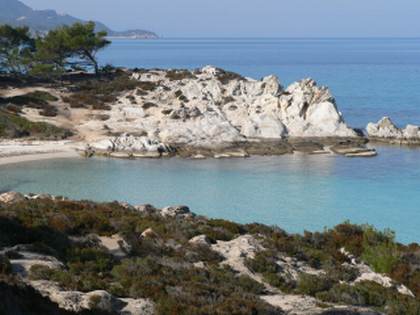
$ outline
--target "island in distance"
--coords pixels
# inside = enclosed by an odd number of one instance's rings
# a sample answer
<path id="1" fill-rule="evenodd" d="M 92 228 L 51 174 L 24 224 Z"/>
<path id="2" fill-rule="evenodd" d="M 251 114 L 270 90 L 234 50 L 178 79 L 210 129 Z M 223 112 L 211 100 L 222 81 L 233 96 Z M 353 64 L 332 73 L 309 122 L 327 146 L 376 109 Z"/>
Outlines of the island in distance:
<path id="1" fill-rule="evenodd" d="M 85 22 L 85 21 L 67 14 L 60 14 L 53 10 L 35 10 L 18 0 L 0 0 L 0 24 L 8 24 L 14 26 L 26 26 L 30 28 L 33 33 L 45 33 L 60 26 L 67 25 L 71 25 L 78 22 Z M 111 29 L 101 22 L 96 22 L 96 31 L 106 31 L 109 37 L 114 38 L 147 39 L 155 39 L 159 36 L 153 32 L 147 30 L 135 29 L 123 31 L 116 31 Z"/>

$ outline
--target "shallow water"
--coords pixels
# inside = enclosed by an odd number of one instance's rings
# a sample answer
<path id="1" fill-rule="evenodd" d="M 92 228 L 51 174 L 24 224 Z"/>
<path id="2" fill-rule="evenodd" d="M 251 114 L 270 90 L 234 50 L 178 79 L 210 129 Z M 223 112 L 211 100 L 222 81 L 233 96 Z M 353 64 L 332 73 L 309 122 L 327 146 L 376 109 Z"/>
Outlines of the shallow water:
<path id="1" fill-rule="evenodd" d="M 92 199 L 101 201 L 124 200 L 134 204 L 150 203 L 160 207 L 175 204 L 187 204 L 195 213 L 242 222 L 259 222 L 278 225 L 291 233 L 306 230 L 321 230 L 347 220 L 357 223 L 370 223 L 379 228 L 391 228 L 397 232 L 398 240 L 404 242 L 420 242 L 420 172 L 419 163 L 420 149 L 379 147 L 379 156 L 371 159 L 356 159 L 328 156 L 292 155 L 231 160 L 211 160 L 196 161 L 176 159 L 160 160 L 145 160 L 79 159 L 43 161 L 4 166 L 0 166 L 0 190 L 11 190 L 40 193 L 45 192 L 80 199 Z"/>
<path id="2" fill-rule="evenodd" d="M 321 230 L 326 226 L 330 227 L 347 219 L 357 223 L 369 223 L 381 228 L 391 228 L 396 231 L 399 240 L 405 242 L 420 241 L 420 149 L 389 147 L 379 147 L 379 156 L 371 159 L 350 159 L 341 157 L 300 155 L 273 157 L 255 157 L 251 159 L 191 161 L 177 159 L 161 160 L 136 160 L 78 159 L 30 162 L 16 165 L 0 166 L 0 190 L 13 190 L 27 192 L 45 192 L 79 199 L 110 200 L 124 200 L 134 203 L 150 203 L 160 206 L 175 204 L 188 204 L 196 213 L 243 222 L 259 222 L 278 225 L 290 232 L 301 232 L 305 230 Z M 100 55 L 101 62 L 130 67 L 195 68 L 211 64 L 256 78 L 275 73 L 284 85 L 309 76 L 330 87 L 345 118 L 353 127 L 362 127 L 386 114 L 402 125 L 407 123 L 420 124 L 420 39 L 164 39 L 153 41 L 117 40 Z"/>
<path id="3" fill-rule="evenodd" d="M 420 39 L 163 39 L 146 41 L 117 40 L 99 55 L 102 64 L 110 63 L 122 66 L 152 68 L 196 68 L 210 64 L 237 72 L 257 79 L 270 74 L 276 74 L 284 86 L 294 81 L 309 77 L 316 79 L 319 83 L 330 87 L 345 118 L 354 127 L 364 127 L 368 122 L 377 121 L 385 115 L 390 115 L 399 125 L 412 124 L 420 124 Z"/>

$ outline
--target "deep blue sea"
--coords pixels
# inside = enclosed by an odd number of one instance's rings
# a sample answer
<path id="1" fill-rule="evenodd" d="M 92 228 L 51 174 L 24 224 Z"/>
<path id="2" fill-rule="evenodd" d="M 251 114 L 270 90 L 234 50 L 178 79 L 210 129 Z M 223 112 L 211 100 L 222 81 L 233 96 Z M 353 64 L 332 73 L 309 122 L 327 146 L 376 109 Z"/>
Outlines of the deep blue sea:
<path id="1" fill-rule="evenodd" d="M 420 38 L 414 39 L 166 39 L 145 41 L 127 40 L 117 40 L 99 56 L 103 65 L 108 63 L 121 66 L 151 68 L 185 68 L 192 69 L 202 67 L 209 64 L 231 70 L 256 79 L 272 74 L 277 75 L 284 86 L 307 77 L 313 77 L 319 84 L 329 86 L 337 102 L 347 121 L 354 127 L 364 127 L 369 121 L 376 121 L 385 115 L 391 116 L 397 124 L 402 125 L 409 123 L 420 124 Z"/>
<path id="2" fill-rule="evenodd" d="M 354 159 L 330 156 L 289 155 L 274 157 L 254 157 L 249 159 L 192 161 L 176 159 L 154 160 L 141 160 L 75 159 L 31 162 L 0 167 L 0 190 L 13 190 L 25 192 L 45 192 L 77 198 L 100 200 L 123 200 L 133 203 L 150 203 L 160 206 L 175 204 L 187 204 L 195 213 L 242 222 L 258 222 L 278 225 L 291 233 L 306 230 L 321 230 L 347 220 L 357 223 L 369 223 L 381 229 L 390 228 L 396 231 L 398 240 L 404 242 L 420 242 L 420 149 L 391 146 L 378 146 L 379 157 L 369 159 Z M 149 41 L 118 40 L 99 56 L 102 62 L 123 66 L 153 68 L 195 68 L 210 64 L 256 78 L 275 73 L 284 85 L 306 77 L 313 77 L 321 84 L 329 86 L 337 99 L 338 106 L 352 126 L 361 127 L 388 114 L 400 125 L 408 123 L 420 124 L 420 39 L 185 39 L 165 39 Z"/>

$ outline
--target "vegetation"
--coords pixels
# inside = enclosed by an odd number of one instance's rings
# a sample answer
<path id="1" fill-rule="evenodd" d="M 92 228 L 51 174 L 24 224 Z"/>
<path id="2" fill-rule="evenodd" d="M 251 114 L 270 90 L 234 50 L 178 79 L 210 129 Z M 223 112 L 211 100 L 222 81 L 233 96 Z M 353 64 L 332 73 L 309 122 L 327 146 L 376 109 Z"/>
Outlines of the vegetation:
<path id="1" fill-rule="evenodd" d="M 0 28 L 0 71 L 8 72 L 12 74 L 27 73 L 29 64 L 34 50 L 35 44 L 34 39 L 30 37 L 29 29 L 25 27 L 20 27 L 14 28 L 8 25 L 2 25 Z"/>
<path id="2" fill-rule="evenodd" d="M 7 110 L 0 109 L 0 138 L 12 138 L 31 137 L 39 139 L 49 140 L 53 140 L 64 139 L 72 136 L 72 132 L 66 129 L 63 129 L 47 123 L 41 122 L 32 122 L 27 119 Z"/>
<path id="3" fill-rule="evenodd" d="M 5 25 L 0 27 L 0 72 L 8 73 L 16 75 L 25 75 L 29 74 L 40 77 L 47 76 L 54 74 L 61 74 L 70 69 L 94 70 L 97 75 L 100 70 L 96 57 L 96 53 L 111 43 L 105 39 L 107 32 L 95 32 L 95 23 L 90 22 L 88 23 L 76 23 L 70 26 L 63 26 L 51 31 L 45 37 L 32 37 L 28 28 L 20 27 L 15 28 L 11 26 Z"/>
<path id="4" fill-rule="evenodd" d="M 223 220 L 211 220 L 201 217 L 193 217 L 181 220 L 163 217 L 154 212 L 140 212 L 123 206 L 116 202 L 99 204 L 87 201 L 79 202 L 63 200 L 38 199 L 0 206 L 0 247 L 28 244 L 33 251 L 54 256 L 64 262 L 65 269 L 50 269 L 40 266 L 32 266 L 31 278 L 54 280 L 66 289 L 86 291 L 104 289 L 119 297 L 149 298 L 156 302 L 159 314 L 277 314 L 275 309 L 259 299 L 259 295 L 267 294 L 265 287 L 246 276 L 241 276 L 231 269 L 219 264 L 223 259 L 215 252 L 202 245 L 193 245 L 188 242 L 192 237 L 204 234 L 213 242 L 221 240 L 232 240 L 240 235 L 251 234 L 261 239 L 266 250 L 258 252 L 254 258 L 246 261 L 248 268 L 260 275 L 269 283 L 285 292 L 312 295 L 321 301 L 373 307 L 391 314 L 417 314 L 420 309 L 419 271 L 420 259 L 418 245 L 405 246 L 394 242 L 393 234 L 388 231 L 380 232 L 369 226 L 359 226 L 345 223 L 322 233 L 306 233 L 302 235 L 290 235 L 278 228 L 255 224 L 242 225 Z M 361 282 L 354 285 L 346 284 L 358 278 L 358 272 L 348 265 L 349 258 L 341 253 L 340 248 L 344 248 L 360 259 L 366 257 L 371 267 L 387 273 L 390 277 L 407 285 L 417 298 L 401 295 L 393 288 L 386 288 L 370 282 Z M 127 257 L 115 258 L 91 238 L 92 234 L 109 236 L 120 233 L 131 249 Z M 323 272 L 318 275 L 302 273 L 296 282 L 284 276 L 284 271 L 277 261 L 284 255 L 291 256 Z M 0 256 L 0 273 L 10 273 L 10 267 L 7 257 Z M 142 232 L 150 228 L 155 232 L 153 237 L 138 237 Z M 387 257 L 392 257 L 392 264 L 383 264 Z M 196 266 L 197 262 L 204 263 L 205 268 Z M 385 249 L 391 249 L 390 255 Z"/>

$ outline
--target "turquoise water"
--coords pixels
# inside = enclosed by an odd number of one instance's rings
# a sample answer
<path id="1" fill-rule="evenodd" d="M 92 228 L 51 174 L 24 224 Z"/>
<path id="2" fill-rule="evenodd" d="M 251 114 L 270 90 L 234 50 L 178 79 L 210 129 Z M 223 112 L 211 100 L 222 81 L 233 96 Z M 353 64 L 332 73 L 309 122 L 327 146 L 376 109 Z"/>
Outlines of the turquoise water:
<path id="1" fill-rule="evenodd" d="M 290 232 L 301 232 L 305 230 L 321 230 L 326 226 L 330 227 L 347 219 L 357 223 L 369 223 L 381 228 L 393 228 L 402 242 L 420 242 L 420 149 L 379 147 L 379 156 L 372 159 L 350 159 L 341 157 L 289 155 L 277 157 L 257 157 L 244 160 L 223 160 L 189 161 L 177 159 L 132 161 L 99 159 L 42 161 L 0 167 L 0 190 L 13 190 L 27 192 L 45 192 L 79 199 L 110 200 L 124 200 L 134 203 L 150 203 L 160 206 L 175 204 L 188 204 L 196 213 L 243 222 L 259 222 L 278 225 Z M 130 67 L 195 68 L 211 64 L 257 78 L 275 73 L 285 85 L 310 75 L 322 84 L 330 86 L 340 108 L 349 123 L 355 127 L 362 127 L 386 114 L 402 125 L 408 123 L 420 124 L 420 39 L 193 39 L 167 39 L 152 41 L 116 41 L 100 55 L 101 62 Z"/>
<path id="2" fill-rule="evenodd" d="M 336 97 L 340 109 L 349 123 L 355 127 L 364 127 L 369 121 L 376 121 L 385 115 L 390 115 L 400 126 L 409 123 L 420 125 L 420 39 L 165 39 L 148 41 L 117 40 L 100 55 L 101 62 L 130 67 L 161 68 L 196 68 L 211 64 L 255 78 L 259 78 L 270 74 L 276 74 L 284 85 L 306 77 L 313 77 L 321 84 L 329 86 Z"/>
<path id="3" fill-rule="evenodd" d="M 275 157 L 254 157 L 249 159 L 196 161 L 176 159 L 160 160 L 136 160 L 82 159 L 41 161 L 0 167 L 0 190 L 11 190 L 40 193 L 47 192 L 79 199 L 110 200 L 123 200 L 136 204 L 150 203 L 160 207 L 175 204 L 187 204 L 195 213 L 242 222 L 259 222 L 278 225 L 291 233 L 306 230 L 321 230 L 326 226 L 330 227 L 348 219 L 357 223 L 370 223 L 379 228 L 391 228 L 397 232 L 398 239 L 403 242 L 420 242 L 420 172 L 419 163 L 420 149 L 379 147 L 379 157 L 370 159 L 355 159 L 326 156 L 290 155 Z"/>

